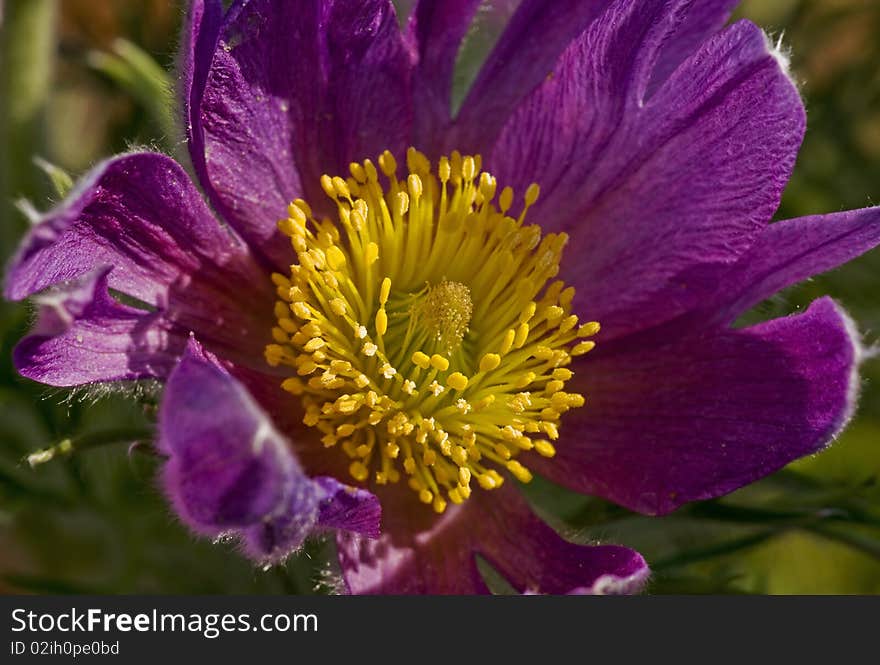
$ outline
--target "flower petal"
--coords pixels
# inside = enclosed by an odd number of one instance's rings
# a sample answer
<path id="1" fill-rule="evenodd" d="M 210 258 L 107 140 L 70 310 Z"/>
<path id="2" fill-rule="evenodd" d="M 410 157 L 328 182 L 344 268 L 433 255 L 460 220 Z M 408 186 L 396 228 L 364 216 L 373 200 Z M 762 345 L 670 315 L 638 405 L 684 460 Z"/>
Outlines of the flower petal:
<path id="1" fill-rule="evenodd" d="M 110 287 L 155 306 L 161 305 L 171 284 L 198 271 L 203 261 L 215 262 L 245 252 L 240 244 L 219 225 L 181 167 L 171 159 L 158 153 L 132 153 L 104 161 L 87 174 L 63 203 L 46 214 L 24 239 L 7 276 L 4 293 L 8 299 L 19 300 L 54 284 L 75 279 L 104 264 L 115 268 L 108 278 Z"/>
<path id="2" fill-rule="evenodd" d="M 720 30 L 729 19 L 734 8 L 739 4 L 741 0 L 698 0 L 689 5 L 684 19 L 664 45 L 656 63 L 647 92 L 649 98 L 665 82 L 674 70 L 692 54 L 693 54 L 706 39 Z"/>
<path id="3" fill-rule="evenodd" d="M 443 135 L 451 121 L 451 97 L 455 64 L 462 43 L 481 0 L 419 0 L 414 9 L 409 22 L 410 38 L 418 55 L 418 61 L 413 76 L 414 107 L 418 110 L 414 118 L 414 145 L 431 155 L 443 152 Z"/>
<path id="4" fill-rule="evenodd" d="M 13 355 L 15 365 L 20 374 L 35 381 L 57 386 L 75 386 L 97 381 L 142 379 L 167 375 L 186 343 L 186 337 L 163 324 L 160 315 L 129 307 L 112 298 L 107 289 L 110 268 L 103 268 L 70 283 L 54 288 L 34 298 L 38 312 L 35 327 L 15 348 Z"/>
<path id="5" fill-rule="evenodd" d="M 338 535 L 340 560 L 346 582 L 353 593 L 388 594 L 414 593 L 443 594 L 488 593 L 477 567 L 475 555 L 483 556 L 520 592 L 557 594 L 566 593 L 632 593 L 641 589 L 650 573 L 640 554 L 623 547 L 577 545 L 566 541 L 536 516 L 510 481 L 499 489 L 488 492 L 477 490 L 463 505 L 451 507 L 439 518 L 427 508 L 414 502 L 407 488 L 392 488 L 379 494 L 384 505 L 411 506 L 411 510 L 388 511 L 383 521 L 383 535 L 373 542 L 348 533 Z"/>
<path id="6" fill-rule="evenodd" d="M 353 493 L 349 502 L 339 496 L 342 487 L 327 479 L 311 480 L 305 475 L 289 444 L 242 385 L 195 341 L 190 341 L 185 354 L 167 380 L 159 416 L 159 448 L 169 458 L 162 471 L 162 485 L 182 520 L 196 532 L 210 536 L 231 535 L 241 539 L 248 555 L 259 561 L 278 562 L 294 551 L 323 519 L 326 526 L 374 533 L 376 528 L 375 498 L 363 490 Z"/>
<path id="7" fill-rule="evenodd" d="M 715 320 L 721 323 L 729 323 L 747 309 L 787 287 L 811 277 L 835 268 L 880 245 L 880 207 L 787 220 L 772 224 L 759 236 L 754 244 L 729 271 L 719 283 L 717 292 L 707 302 L 704 309 L 712 311 Z"/>
<path id="8" fill-rule="evenodd" d="M 350 161 L 376 156 L 384 149 L 404 151 L 411 124 L 410 87 L 411 61 L 390 0 L 333 0 L 254 0 L 237 2 L 226 14 L 202 95 L 200 109 L 193 111 L 193 135 L 203 135 L 205 155 L 194 154 L 194 164 L 204 159 L 206 175 L 201 183 L 225 218 L 250 243 L 259 248 L 279 266 L 286 266 L 293 257 L 288 244 L 279 238 L 275 224 L 291 200 L 301 196 L 318 206 L 326 200 L 318 182 L 321 174 L 346 175 Z M 190 150 L 200 150 L 194 141 Z"/>
<path id="9" fill-rule="evenodd" d="M 115 354 L 130 348 L 129 373 L 140 375 L 145 368 L 171 370 L 165 356 L 150 360 L 145 355 L 149 349 L 182 349 L 187 334 L 194 330 L 209 347 L 241 363 L 263 365 L 263 348 L 269 340 L 274 317 L 271 308 L 276 296 L 267 270 L 256 262 L 244 244 L 218 223 L 181 167 L 168 157 L 155 153 L 134 153 L 107 160 L 91 171 L 63 203 L 46 214 L 25 238 L 6 275 L 5 296 L 11 299 L 21 299 L 51 286 L 73 280 L 108 266 L 114 268 L 104 275 L 105 286 L 142 302 L 141 316 L 104 296 L 93 306 L 81 310 L 77 329 L 68 331 L 76 337 L 94 335 L 75 352 L 83 358 L 81 369 L 106 367 L 109 375 L 101 377 L 90 371 L 80 375 L 91 380 L 117 380 L 126 363 L 117 355 L 113 369 L 107 364 L 109 357 L 87 360 L 81 355 L 101 347 L 107 337 L 98 324 L 121 312 L 128 334 L 112 344 Z M 178 342 L 166 345 L 148 339 L 178 336 Z M 58 341 L 58 352 L 70 342 L 67 338 Z"/>
<path id="10" fill-rule="evenodd" d="M 573 239 L 561 266 L 567 281 L 578 289 L 576 305 L 603 324 L 605 341 L 672 318 L 693 306 L 703 293 L 681 276 L 700 264 L 722 272 L 744 252 L 772 216 L 791 171 L 804 129 L 804 113 L 797 91 L 775 57 L 763 33 L 749 22 L 740 22 L 709 40 L 647 102 L 644 97 L 656 57 L 682 17 L 653 1 L 620 0 L 565 53 L 554 77 L 531 96 L 507 126 L 488 163 L 500 180 L 522 190 L 539 173 L 542 195 L 530 215 L 550 231 L 567 231 Z"/>
<path id="11" fill-rule="evenodd" d="M 705 331 L 699 335 L 669 340 L 660 345 L 602 354 L 600 348 L 582 367 L 578 388 L 587 398 L 586 405 L 567 414 L 556 457 L 547 460 L 534 455 L 526 464 L 538 473 L 579 492 L 597 495 L 646 514 L 666 513 L 686 502 L 721 496 L 773 472 L 795 459 L 822 450 L 839 433 L 854 411 L 858 388 L 859 341 L 847 316 L 829 298 L 821 298 L 803 314 L 778 319 L 746 329 Z"/>
<path id="12" fill-rule="evenodd" d="M 373 538 L 379 537 L 380 532 L 381 507 L 377 497 L 368 491 L 343 484 L 331 477 L 326 476 L 314 479 L 325 492 L 325 497 L 320 503 L 318 521 L 320 526 L 344 529 Z"/>
<path id="13" fill-rule="evenodd" d="M 191 161 L 200 181 L 206 182 L 204 135 L 198 115 L 208 74 L 219 37 L 223 14 L 222 0 L 190 0 L 184 20 L 180 54 L 180 98 L 182 102 L 182 112 Z"/>
<path id="14" fill-rule="evenodd" d="M 529 92 L 546 78 L 561 53 L 610 4 L 611 0 L 523 0 L 520 4 L 467 94 L 456 119 L 456 131 L 445 146 L 447 150 L 456 149 L 472 154 L 488 152 L 511 113 Z"/>

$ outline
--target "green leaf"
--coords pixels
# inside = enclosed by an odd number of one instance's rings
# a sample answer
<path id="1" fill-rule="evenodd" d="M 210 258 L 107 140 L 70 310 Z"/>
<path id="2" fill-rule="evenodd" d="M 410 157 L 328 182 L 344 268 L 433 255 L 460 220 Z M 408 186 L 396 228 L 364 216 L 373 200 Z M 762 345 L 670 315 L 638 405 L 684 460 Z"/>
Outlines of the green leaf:
<path id="1" fill-rule="evenodd" d="M 147 52 L 128 40 L 119 38 L 114 41 L 110 52 L 92 51 L 88 54 L 88 64 L 94 69 L 104 74 L 138 102 L 146 110 L 163 134 L 164 141 L 169 148 L 175 148 L 180 133 L 174 115 L 173 87 L 169 74 Z"/>

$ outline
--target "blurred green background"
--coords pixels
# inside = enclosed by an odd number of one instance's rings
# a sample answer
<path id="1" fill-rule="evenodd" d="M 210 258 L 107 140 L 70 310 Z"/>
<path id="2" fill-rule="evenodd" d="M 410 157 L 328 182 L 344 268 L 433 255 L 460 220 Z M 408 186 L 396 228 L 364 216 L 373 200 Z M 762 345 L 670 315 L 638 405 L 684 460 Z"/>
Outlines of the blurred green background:
<path id="1" fill-rule="evenodd" d="M 142 437 L 155 405 L 96 390 L 74 392 L 49 389 L 17 377 L 10 360 L 11 348 L 27 329 L 31 315 L 27 305 L 0 303 L 0 592 L 111 593 L 300 593 L 333 591 L 336 579 L 330 542 L 313 541 L 285 566 L 261 571 L 239 557 L 229 545 L 197 541 L 180 527 L 155 489 L 156 462 L 145 446 L 130 449 L 119 441 Z M 879 593 L 880 577 L 880 360 L 865 365 L 861 407 L 849 429 L 828 452 L 796 463 L 776 475 L 721 500 L 688 506 L 665 518 L 642 518 L 602 501 L 576 496 L 539 480 L 528 489 L 540 512 L 572 539 L 620 542 L 641 550 L 655 569 L 650 593 Z M 180 156 L 183 148 L 172 108 L 173 72 L 181 3 L 163 0 L 0 0 L 0 256 L 5 262 L 28 223 L 26 210 L 49 208 L 69 185 L 64 174 L 79 175 L 101 158 L 139 144 Z M 873 205 L 880 199 L 880 4 L 876 0 L 749 0 L 738 11 L 784 39 L 808 108 L 809 132 L 778 216 L 783 218 Z M 880 251 L 760 305 L 750 318 L 759 319 L 786 314 L 827 292 L 845 304 L 872 344 L 880 327 Z M 500 23 L 483 19 L 463 46 L 456 78 L 458 100 L 499 31 Z M 70 438 L 75 451 L 31 468 L 27 456 Z M 503 581 L 492 581 L 498 592 L 506 591 Z"/>

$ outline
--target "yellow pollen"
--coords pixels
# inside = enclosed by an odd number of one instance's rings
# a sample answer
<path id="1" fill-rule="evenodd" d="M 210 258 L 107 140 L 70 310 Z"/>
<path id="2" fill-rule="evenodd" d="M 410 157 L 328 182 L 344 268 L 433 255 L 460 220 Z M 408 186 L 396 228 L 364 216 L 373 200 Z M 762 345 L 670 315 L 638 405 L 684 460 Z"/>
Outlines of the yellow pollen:
<path id="1" fill-rule="evenodd" d="M 350 177 L 322 176 L 320 185 L 336 208 L 337 220 L 317 216 L 304 200 L 292 201 L 278 227 L 289 239 L 298 259 L 287 275 L 271 275 L 278 294 L 272 340 L 264 352 L 269 365 L 287 370 L 280 387 L 302 401 L 304 424 L 317 430 L 320 444 L 348 457 L 350 476 L 359 483 L 388 484 L 405 480 L 420 502 L 439 513 L 468 499 L 473 491 L 499 488 L 508 476 L 525 483 L 533 478 L 520 454 L 553 457 L 563 414 L 584 404 L 584 396 L 566 389 L 573 357 L 591 351 L 599 323 L 581 323 L 571 309 L 575 290 L 556 280 L 566 234 L 541 235 L 539 226 L 525 224 L 526 213 L 539 197 L 538 185 L 530 185 L 518 204 L 513 190 L 482 170 L 482 158 L 453 152 L 435 165 L 412 147 L 406 154 L 406 173 L 398 173 L 398 161 L 388 150 L 377 158 L 378 169 L 370 160 L 350 165 Z"/>

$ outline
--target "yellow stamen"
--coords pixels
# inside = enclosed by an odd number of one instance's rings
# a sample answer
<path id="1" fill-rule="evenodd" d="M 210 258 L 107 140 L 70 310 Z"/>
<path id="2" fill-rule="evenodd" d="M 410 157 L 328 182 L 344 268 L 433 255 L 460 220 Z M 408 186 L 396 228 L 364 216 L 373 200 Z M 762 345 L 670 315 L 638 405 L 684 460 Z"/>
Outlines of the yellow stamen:
<path id="1" fill-rule="evenodd" d="M 575 290 L 551 279 L 557 274 L 566 234 L 541 236 L 539 226 L 525 224 L 526 213 L 539 197 L 539 186 L 531 184 L 518 207 L 511 187 L 500 188 L 494 177 L 481 171 L 482 158 L 455 153 L 440 160 L 435 174 L 427 157 L 410 148 L 406 161 L 408 173 L 398 178 L 398 162 L 388 150 L 378 158 L 378 170 L 370 160 L 350 165 L 351 178 L 321 176 L 321 187 L 337 208 L 338 222 L 316 218 L 304 200 L 293 201 L 278 226 L 289 238 L 298 258 L 289 275 L 272 274 L 279 301 L 273 306 L 277 322 L 265 354 L 268 364 L 290 370 L 281 388 L 302 400 L 305 424 L 318 430 L 321 446 L 338 448 L 350 458 L 349 474 L 358 482 L 395 483 L 403 477 L 421 501 L 438 513 L 469 498 L 472 485 L 490 491 L 505 482 L 499 469 L 526 483 L 533 475 L 518 457 L 524 452 L 553 458 L 561 415 L 584 404 L 584 396 L 566 390 L 572 357 L 592 351 L 599 323 L 581 323 L 571 310 Z"/>

